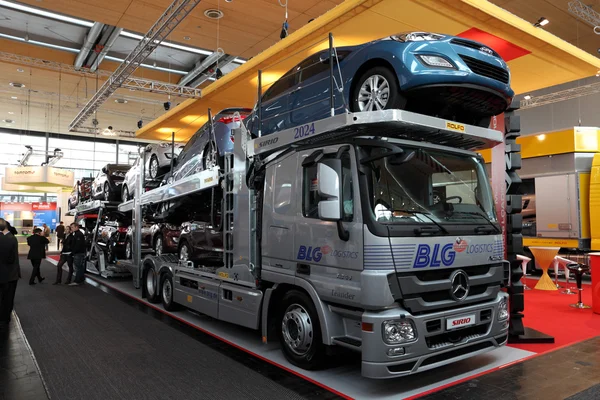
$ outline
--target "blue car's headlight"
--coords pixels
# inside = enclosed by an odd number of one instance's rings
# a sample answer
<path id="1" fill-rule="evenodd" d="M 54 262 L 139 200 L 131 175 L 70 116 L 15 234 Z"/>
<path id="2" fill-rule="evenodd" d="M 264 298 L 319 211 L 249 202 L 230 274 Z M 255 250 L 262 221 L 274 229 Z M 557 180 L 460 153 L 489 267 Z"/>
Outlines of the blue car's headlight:
<path id="1" fill-rule="evenodd" d="M 454 65 L 449 61 L 443 57 L 439 56 L 431 55 L 417 55 L 421 62 L 428 66 L 442 68 L 456 69 Z"/>
<path id="2" fill-rule="evenodd" d="M 446 36 L 438 34 L 425 32 L 412 32 L 408 33 L 404 33 L 391 36 L 392 39 L 397 41 L 404 42 L 430 41 L 434 41 L 443 39 Z"/>

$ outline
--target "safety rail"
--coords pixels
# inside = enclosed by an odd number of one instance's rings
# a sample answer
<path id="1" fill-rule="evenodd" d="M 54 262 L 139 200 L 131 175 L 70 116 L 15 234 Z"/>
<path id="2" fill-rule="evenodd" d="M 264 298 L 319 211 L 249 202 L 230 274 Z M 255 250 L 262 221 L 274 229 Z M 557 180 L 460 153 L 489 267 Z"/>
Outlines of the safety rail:
<path id="1" fill-rule="evenodd" d="M 91 200 L 80 204 L 67 212 L 67 215 L 74 215 L 96 211 L 100 209 L 104 209 L 111 208 L 117 209 L 119 205 L 119 202 L 109 201 L 95 200 Z"/>

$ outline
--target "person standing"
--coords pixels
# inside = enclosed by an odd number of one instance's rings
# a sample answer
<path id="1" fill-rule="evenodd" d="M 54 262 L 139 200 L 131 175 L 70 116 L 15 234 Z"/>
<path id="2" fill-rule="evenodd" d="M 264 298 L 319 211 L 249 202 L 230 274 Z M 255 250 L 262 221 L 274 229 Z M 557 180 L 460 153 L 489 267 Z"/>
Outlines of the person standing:
<path id="1" fill-rule="evenodd" d="M 46 223 L 44 223 L 43 226 L 43 237 L 44 237 L 48 240 L 48 244 L 50 240 L 49 239 L 51 232 L 50 228 L 48 227 Z M 46 245 L 45 249 L 48 250 L 48 245 Z"/>
<path id="2" fill-rule="evenodd" d="M 63 266 L 66 262 L 69 269 L 67 277 L 65 284 L 70 284 L 72 279 L 74 269 L 73 266 L 73 258 L 71 252 L 71 246 L 73 235 L 68 232 L 69 228 L 66 228 L 67 233 L 65 239 L 64 237 L 62 252 L 59 261 L 57 265 L 57 273 L 56 280 L 52 285 L 57 285 L 62 283 L 62 278 Z"/>
<path id="3" fill-rule="evenodd" d="M 41 261 L 46 258 L 46 248 L 49 242 L 49 241 L 46 237 L 42 236 L 42 230 L 38 228 L 39 229 L 34 230 L 33 234 L 27 238 L 27 242 L 30 248 L 28 255 L 28 259 L 30 260 L 33 267 L 32 273 L 29 281 L 29 285 L 35 285 L 35 278 L 37 277 L 39 283 L 41 283 L 45 278 L 41 276 L 40 269 Z"/>
<path id="4" fill-rule="evenodd" d="M 71 286 L 79 285 L 84 282 L 85 264 L 85 259 L 86 245 L 85 238 L 83 234 L 79 229 L 79 225 L 75 223 L 70 224 L 71 232 L 71 236 L 73 236 L 72 242 L 70 244 L 70 248 L 73 259 L 74 266 L 75 270 L 75 281 L 69 284 Z"/>
<path id="5" fill-rule="evenodd" d="M 4 219 L 0 218 L 0 330 L 6 329 L 10 320 L 14 304 L 14 299 L 18 280 L 21 276 L 20 269 L 18 251 L 18 244 L 17 240 L 14 236 L 8 229 L 8 224 Z"/>
<path id="6" fill-rule="evenodd" d="M 60 221 L 59 225 L 57 226 L 55 230 L 57 239 L 57 250 L 60 250 L 60 244 L 64 242 L 65 236 L 65 227 L 63 221 Z"/>

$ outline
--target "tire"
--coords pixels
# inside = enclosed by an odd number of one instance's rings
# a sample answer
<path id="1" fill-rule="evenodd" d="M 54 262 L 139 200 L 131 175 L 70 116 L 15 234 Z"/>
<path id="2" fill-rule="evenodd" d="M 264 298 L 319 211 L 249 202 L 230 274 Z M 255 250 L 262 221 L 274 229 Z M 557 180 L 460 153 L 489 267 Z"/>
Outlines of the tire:
<path id="1" fill-rule="evenodd" d="M 378 66 L 369 69 L 360 76 L 352 92 L 351 107 L 353 112 L 380 110 L 381 109 L 404 109 L 406 105 L 406 100 L 401 94 L 396 75 L 389 68 L 382 66 Z M 373 81 L 368 82 L 372 78 L 376 79 L 375 83 L 380 91 L 373 93 L 371 88 Z M 371 103 L 367 103 L 370 96 L 374 96 Z"/>
<path id="2" fill-rule="evenodd" d="M 68 201 L 68 209 L 71 210 L 75 207 L 72 205 L 70 198 Z"/>
<path id="3" fill-rule="evenodd" d="M 111 200 L 111 196 L 109 186 L 107 182 L 106 181 L 103 187 L 103 197 L 105 201 L 109 201 Z"/>
<path id="4" fill-rule="evenodd" d="M 281 301 L 281 306 L 276 325 L 282 350 L 287 360 L 298 367 L 308 370 L 313 370 L 322 367 L 325 357 L 325 346 L 322 341 L 322 337 L 320 323 L 316 309 L 311 299 L 306 293 L 296 290 L 291 290 L 284 295 Z"/>
<path id="5" fill-rule="evenodd" d="M 126 184 L 123 185 L 122 194 L 122 202 L 127 202 L 130 198 L 130 196 L 128 188 Z"/>
<path id="6" fill-rule="evenodd" d="M 160 296 L 164 309 L 168 311 L 175 311 L 181 308 L 178 304 L 174 303 L 173 298 L 174 290 L 173 281 L 173 277 L 171 272 L 166 272 L 161 276 L 160 283 Z"/>
<path id="7" fill-rule="evenodd" d="M 178 252 L 179 260 L 185 262 L 190 260 L 190 249 L 189 244 L 185 241 L 183 241 L 180 246 Z M 182 257 L 185 256 L 185 259 Z"/>
<path id="8" fill-rule="evenodd" d="M 215 166 L 215 165 L 219 165 L 219 158 L 218 150 L 213 153 L 212 146 L 213 148 L 213 142 L 209 140 L 205 146 L 203 151 L 202 160 L 202 165 L 203 169 L 201 170 L 206 170 Z"/>
<path id="9" fill-rule="evenodd" d="M 160 256 L 164 254 L 163 241 L 163 239 L 161 235 L 158 235 L 156 239 L 155 240 L 155 247 L 154 245 L 155 254 L 156 256 Z"/>
<path id="10" fill-rule="evenodd" d="M 107 260 L 109 264 L 114 264 L 116 261 L 116 256 L 114 250 L 114 246 L 112 246 L 112 244 L 109 240 L 109 242 L 107 245 L 106 251 L 107 253 Z"/>
<path id="11" fill-rule="evenodd" d="M 127 260 L 131 260 L 132 258 L 132 245 L 131 240 L 127 239 L 125 243 L 125 257 Z"/>
<path id="12" fill-rule="evenodd" d="M 152 180 L 156 179 L 159 173 L 159 169 L 160 169 L 158 160 L 157 155 L 153 154 L 150 159 L 148 175 L 149 175 Z"/>
<path id="13" fill-rule="evenodd" d="M 147 301 L 151 303 L 158 303 L 160 300 L 158 281 L 156 274 L 153 268 L 146 269 L 144 276 L 144 289 L 146 296 Z"/>

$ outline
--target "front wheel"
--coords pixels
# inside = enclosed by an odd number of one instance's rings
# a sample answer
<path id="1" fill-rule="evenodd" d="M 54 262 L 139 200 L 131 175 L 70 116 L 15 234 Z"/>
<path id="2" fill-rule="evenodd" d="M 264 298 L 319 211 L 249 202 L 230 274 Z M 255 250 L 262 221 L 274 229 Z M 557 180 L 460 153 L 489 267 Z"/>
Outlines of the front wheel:
<path id="1" fill-rule="evenodd" d="M 323 365 L 325 353 L 325 347 L 322 341 L 320 324 L 315 306 L 309 296 L 303 292 L 292 290 L 285 294 L 281 302 L 281 306 L 278 321 L 279 331 L 279 337 L 283 352 L 288 361 L 297 366 L 304 369 L 311 370 L 318 369 Z"/>
<path id="2" fill-rule="evenodd" d="M 161 276 L 160 284 L 161 290 L 161 298 L 163 306 L 167 311 L 175 311 L 180 308 L 174 301 L 174 294 L 173 277 L 170 272 L 167 272 Z"/>
<path id="3" fill-rule="evenodd" d="M 179 250 L 179 259 L 182 263 L 186 263 L 190 258 L 190 250 L 189 246 L 187 242 L 183 242 L 180 247 Z"/>
<path id="4" fill-rule="evenodd" d="M 127 185 L 123 185 L 122 194 L 122 202 L 127 202 L 130 198 L 129 190 L 128 189 Z"/>
<path id="5" fill-rule="evenodd" d="M 111 197 L 109 186 L 107 182 L 106 182 L 103 187 L 103 196 L 105 201 L 110 201 Z"/>
<path id="6" fill-rule="evenodd" d="M 158 175 L 159 171 L 159 164 L 158 159 L 156 155 L 152 155 L 149 166 L 149 175 L 152 180 L 156 179 Z"/>
<path id="7" fill-rule="evenodd" d="M 382 66 L 378 66 L 370 69 L 361 75 L 352 93 L 352 110 L 355 112 L 384 110 L 389 109 L 403 109 L 406 105 L 406 101 L 401 94 L 397 79 L 394 73 L 386 67 Z"/>
<path id="8" fill-rule="evenodd" d="M 128 260 L 132 259 L 132 244 L 131 240 L 127 239 L 125 245 L 125 258 Z"/>

